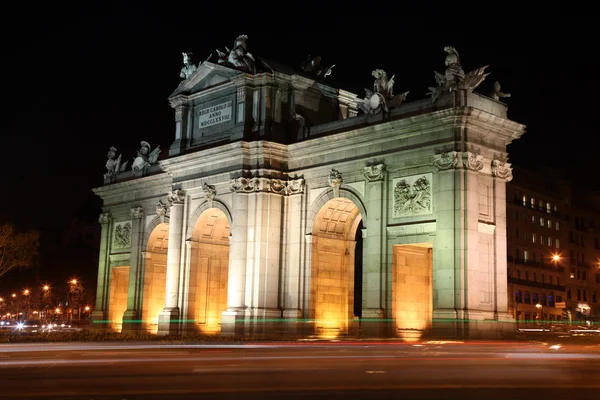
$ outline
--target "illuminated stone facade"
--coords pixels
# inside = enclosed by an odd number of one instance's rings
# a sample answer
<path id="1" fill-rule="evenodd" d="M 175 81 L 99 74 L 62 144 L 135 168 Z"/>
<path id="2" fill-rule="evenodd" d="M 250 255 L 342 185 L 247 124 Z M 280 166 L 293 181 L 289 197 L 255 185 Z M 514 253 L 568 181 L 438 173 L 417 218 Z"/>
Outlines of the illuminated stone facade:
<path id="1" fill-rule="evenodd" d="M 357 95 L 333 87 L 326 79 L 269 64 L 271 69 L 250 74 L 229 66 L 203 62 L 169 98 L 176 117 L 175 139 L 165 158 L 134 173 L 125 170 L 106 179 L 105 185 L 94 190 L 104 201 L 95 321 L 110 320 L 112 328 L 172 334 L 195 332 L 224 334 L 284 332 L 329 337 L 352 334 L 417 338 L 424 334 L 452 337 L 496 337 L 513 330 L 512 317 L 507 311 L 506 218 L 505 182 L 511 178 L 505 146 L 524 132 L 524 126 L 507 119 L 505 104 L 464 89 L 442 94 L 433 105 L 431 99 L 409 102 L 373 115 L 358 114 Z"/>

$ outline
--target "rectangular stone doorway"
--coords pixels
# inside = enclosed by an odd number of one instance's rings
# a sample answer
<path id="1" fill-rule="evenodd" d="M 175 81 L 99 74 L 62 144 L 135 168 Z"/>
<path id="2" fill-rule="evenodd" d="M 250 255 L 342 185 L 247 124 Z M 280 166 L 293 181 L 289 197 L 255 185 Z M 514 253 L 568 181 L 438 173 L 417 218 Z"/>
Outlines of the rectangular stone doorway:
<path id="1" fill-rule="evenodd" d="M 392 316 L 394 320 L 396 335 L 406 340 L 419 340 L 431 327 L 433 310 L 432 287 L 432 243 L 427 243 L 408 245 L 393 245 L 392 304 Z"/>

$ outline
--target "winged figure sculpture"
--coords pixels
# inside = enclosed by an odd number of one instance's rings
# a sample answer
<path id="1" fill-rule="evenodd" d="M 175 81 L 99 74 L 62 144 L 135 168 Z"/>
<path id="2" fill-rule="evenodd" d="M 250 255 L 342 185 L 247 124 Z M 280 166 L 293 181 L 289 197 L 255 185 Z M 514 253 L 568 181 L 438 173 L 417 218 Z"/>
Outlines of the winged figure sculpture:
<path id="1" fill-rule="evenodd" d="M 372 76 L 376 78 L 374 84 L 374 90 L 365 89 L 366 97 L 358 102 L 358 107 L 366 114 L 376 114 L 383 110 L 388 113 L 390 108 L 394 108 L 400 105 L 406 98 L 409 92 L 407 91 L 397 95 L 393 95 L 394 78 L 395 74 L 388 80 L 386 72 L 380 69 L 372 70 Z"/>
<path id="2" fill-rule="evenodd" d="M 442 93 L 458 90 L 466 90 L 471 92 L 481 84 L 489 74 L 485 72 L 488 65 L 484 66 L 465 74 L 463 69 L 460 63 L 460 59 L 457 50 L 451 46 L 446 46 L 444 50 L 447 54 L 445 61 L 446 69 L 444 75 L 434 70 L 434 76 L 437 86 L 435 87 L 429 87 L 429 91 L 427 94 L 432 96 L 432 101 L 435 102 Z"/>

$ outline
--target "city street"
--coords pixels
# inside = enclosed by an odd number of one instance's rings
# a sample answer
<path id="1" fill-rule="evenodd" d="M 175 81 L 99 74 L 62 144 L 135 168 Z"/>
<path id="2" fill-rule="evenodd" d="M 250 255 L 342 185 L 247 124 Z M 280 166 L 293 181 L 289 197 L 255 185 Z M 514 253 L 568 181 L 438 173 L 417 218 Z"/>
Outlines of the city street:
<path id="1" fill-rule="evenodd" d="M 205 399 L 346 398 L 359 399 L 397 398 L 408 399 L 499 399 L 541 397 L 549 399 L 596 399 L 600 389 L 600 345 L 537 343 L 432 342 L 412 344 L 400 343 L 338 342 L 316 343 L 305 342 L 286 344 L 207 345 L 162 345 L 153 343 L 25 344 L 0 346 L 0 379 L 2 386 L 0 398 L 91 399 L 181 399 L 201 397 Z"/>

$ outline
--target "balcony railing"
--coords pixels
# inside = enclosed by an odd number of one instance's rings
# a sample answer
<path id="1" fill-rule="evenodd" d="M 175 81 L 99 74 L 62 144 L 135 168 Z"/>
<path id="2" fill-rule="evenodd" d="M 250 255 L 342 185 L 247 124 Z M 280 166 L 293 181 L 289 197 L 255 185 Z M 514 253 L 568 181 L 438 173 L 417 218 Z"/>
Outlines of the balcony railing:
<path id="1" fill-rule="evenodd" d="M 565 285 L 557 285 L 553 284 L 536 282 L 523 279 L 514 278 L 508 277 L 508 283 L 515 284 L 528 287 L 534 289 L 544 289 L 565 292 L 566 290 Z"/>

